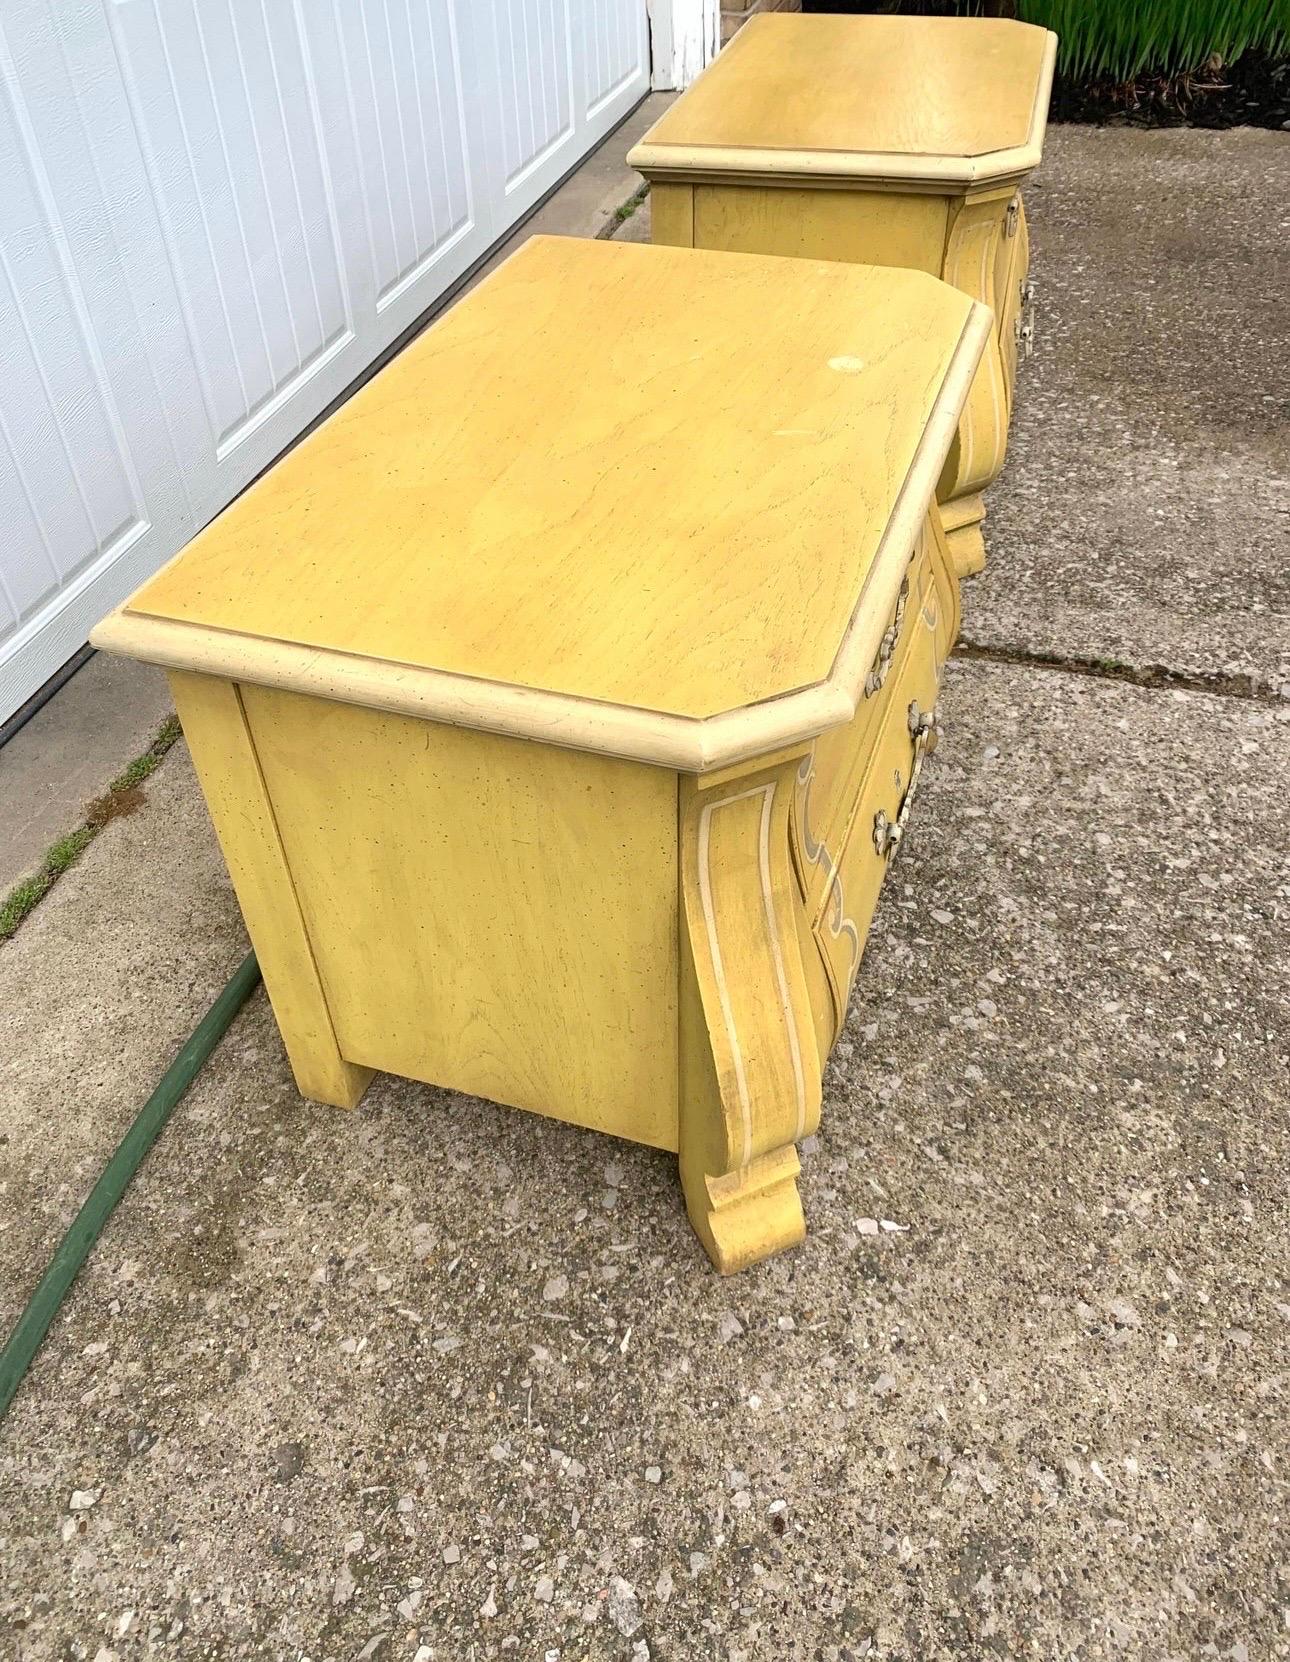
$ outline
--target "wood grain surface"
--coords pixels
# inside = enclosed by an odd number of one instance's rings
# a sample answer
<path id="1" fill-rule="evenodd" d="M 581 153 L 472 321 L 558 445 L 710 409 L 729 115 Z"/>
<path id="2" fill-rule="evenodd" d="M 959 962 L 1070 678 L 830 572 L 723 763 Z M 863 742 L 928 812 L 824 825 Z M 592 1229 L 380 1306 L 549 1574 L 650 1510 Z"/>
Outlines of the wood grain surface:
<path id="1" fill-rule="evenodd" d="M 702 152 L 746 150 L 820 156 L 822 170 L 854 171 L 844 157 L 892 157 L 887 170 L 899 175 L 910 157 L 949 162 L 1038 146 L 1042 138 L 1056 37 L 1042 28 L 1004 19 L 768 14 L 751 19 L 710 67 L 644 137 L 629 159 L 645 173 L 666 162 L 665 150 L 693 152 L 693 166 L 704 167 Z"/>
<path id="2" fill-rule="evenodd" d="M 241 695 L 339 1046 L 348 1059 L 661 1147 L 677 1148 L 677 785 L 667 771 L 249 686 Z M 263 915 L 275 917 L 285 886 Z"/>
<path id="3" fill-rule="evenodd" d="M 536 237 L 408 349 L 218 519 L 129 603 L 103 643 L 131 651 L 130 620 L 181 623 L 205 669 L 220 662 L 220 642 L 235 637 L 294 648 L 300 686 L 318 650 L 380 665 L 393 683 L 418 670 L 693 719 L 736 710 L 826 681 L 850 631 L 879 549 L 899 515 L 902 569 L 988 326 L 963 296 L 922 274 L 830 263 Z"/>

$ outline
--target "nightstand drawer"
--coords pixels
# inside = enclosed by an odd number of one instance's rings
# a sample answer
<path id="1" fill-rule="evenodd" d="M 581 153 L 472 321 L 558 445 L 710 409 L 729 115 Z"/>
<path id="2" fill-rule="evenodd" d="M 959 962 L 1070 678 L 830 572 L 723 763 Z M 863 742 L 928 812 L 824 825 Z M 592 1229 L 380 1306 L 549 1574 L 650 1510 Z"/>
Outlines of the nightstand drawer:
<path id="1" fill-rule="evenodd" d="M 999 339 L 1009 417 L 1014 403 L 1016 374 L 1019 356 L 1028 355 L 1028 331 L 1032 328 L 1029 277 L 1029 241 L 1024 209 L 1019 195 L 1014 199 L 1017 205 L 1016 233 L 1002 241 L 996 266 L 995 295 L 999 321 Z"/>
<path id="2" fill-rule="evenodd" d="M 812 927 L 829 981 L 835 1016 L 834 1037 L 842 1030 L 848 1000 L 883 880 L 905 836 L 924 764 L 936 742 L 936 704 L 939 687 L 939 661 L 930 629 L 914 640 L 887 702 L 881 729 L 869 754 L 835 863 L 830 862 Z"/>
<path id="3" fill-rule="evenodd" d="M 944 661 L 957 634 L 958 608 L 957 584 L 939 525 L 929 521 L 918 541 L 902 588 L 866 681 L 861 705 L 850 723 L 822 734 L 799 774 L 791 826 L 791 846 L 801 894 L 811 918 L 819 912 L 832 869 L 832 859 L 843 844 L 861 786 L 883 727 L 892 719 L 890 708 L 910 657 L 928 657 L 935 666 Z"/>
<path id="4" fill-rule="evenodd" d="M 1001 312 L 1005 303 L 1009 281 L 1024 279 L 1028 265 L 1029 243 L 1027 222 L 1021 194 L 1017 192 L 1003 210 L 1003 219 L 995 250 L 993 281 L 996 309 Z"/>

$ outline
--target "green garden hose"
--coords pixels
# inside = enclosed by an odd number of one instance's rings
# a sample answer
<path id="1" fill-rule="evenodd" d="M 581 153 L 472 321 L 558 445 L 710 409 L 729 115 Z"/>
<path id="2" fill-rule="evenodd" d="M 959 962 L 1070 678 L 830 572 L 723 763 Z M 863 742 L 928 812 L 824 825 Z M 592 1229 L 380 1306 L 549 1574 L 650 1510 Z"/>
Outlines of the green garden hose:
<path id="1" fill-rule="evenodd" d="M 251 951 L 190 1036 L 131 1125 L 59 1245 L 49 1265 L 0 1352 L 0 1419 L 4 1416 L 51 1323 L 107 1221 L 161 1130 L 261 978 L 256 955 Z"/>

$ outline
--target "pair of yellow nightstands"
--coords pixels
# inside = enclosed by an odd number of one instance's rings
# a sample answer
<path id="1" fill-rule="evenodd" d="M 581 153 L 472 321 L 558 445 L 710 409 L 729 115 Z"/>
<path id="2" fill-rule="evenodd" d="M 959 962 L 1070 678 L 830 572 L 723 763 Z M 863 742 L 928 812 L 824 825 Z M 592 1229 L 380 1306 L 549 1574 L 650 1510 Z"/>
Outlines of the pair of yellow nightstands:
<path id="1" fill-rule="evenodd" d="M 757 22 L 636 152 L 654 187 L 662 248 L 535 238 L 412 344 L 96 631 L 95 643 L 164 665 L 301 1092 L 352 1107 L 378 1067 L 678 1152 L 690 1218 L 716 1265 L 732 1271 L 803 1238 L 795 1143 L 818 1123 L 822 1067 L 841 1026 L 869 921 L 935 736 L 938 674 L 958 628 L 956 556 L 1003 436 L 980 437 L 976 412 L 1011 385 L 993 273 L 1025 266 L 1020 223 L 1009 254 L 1006 221 L 1014 181 L 1030 162 L 1051 63 L 1050 37 L 1018 25 L 918 25 L 816 18 Z M 790 117 L 803 111 L 854 164 L 882 110 L 905 108 L 910 155 L 894 190 L 854 167 L 826 179 Z M 971 93 L 998 117 L 1006 162 L 980 185 L 976 150 L 948 170 L 951 101 Z M 862 43 L 881 25 L 882 52 L 841 96 L 835 40 Z M 917 41 L 921 95 L 887 61 L 904 38 Z M 973 264 L 970 296 L 896 259 L 937 272 Z M 937 489 L 957 519 L 947 542 Z M 997 42 L 1015 39 L 1025 76 Z M 1026 106 L 1024 133 L 1001 118 Z"/>

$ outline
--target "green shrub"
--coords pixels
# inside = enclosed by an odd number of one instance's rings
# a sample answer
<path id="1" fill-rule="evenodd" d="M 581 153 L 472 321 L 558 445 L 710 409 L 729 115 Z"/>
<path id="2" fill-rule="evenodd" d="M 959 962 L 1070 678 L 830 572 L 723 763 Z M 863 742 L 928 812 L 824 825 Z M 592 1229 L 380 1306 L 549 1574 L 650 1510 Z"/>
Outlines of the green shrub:
<path id="1" fill-rule="evenodd" d="M 1285 0 L 1019 0 L 1015 13 L 1024 20 L 1050 28 L 1060 36 L 1059 71 L 1072 78 L 1105 77 L 1126 83 L 1145 71 L 1179 74 L 1201 70 L 1212 57 L 1229 63 L 1251 46 L 1282 55 L 1290 44 L 1290 7 Z"/>

